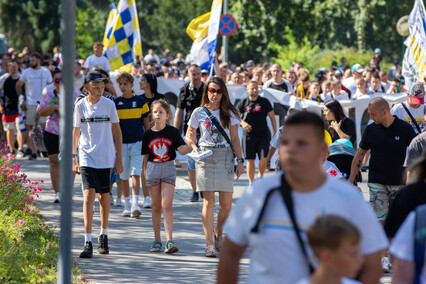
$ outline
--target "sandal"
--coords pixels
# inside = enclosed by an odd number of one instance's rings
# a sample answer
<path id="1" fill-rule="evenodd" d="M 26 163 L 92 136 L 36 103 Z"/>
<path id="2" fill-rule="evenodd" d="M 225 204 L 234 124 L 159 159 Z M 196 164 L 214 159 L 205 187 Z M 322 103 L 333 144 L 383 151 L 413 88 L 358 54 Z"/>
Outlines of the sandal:
<path id="1" fill-rule="evenodd" d="M 211 245 L 207 247 L 205 251 L 205 256 L 208 257 L 216 257 L 216 252 L 214 246 L 215 245 Z"/>
<path id="2" fill-rule="evenodd" d="M 154 241 L 152 244 L 151 249 L 150 247 L 150 252 L 159 252 L 161 251 L 162 243 L 163 242 L 158 241 Z"/>
<path id="3" fill-rule="evenodd" d="M 170 240 L 166 242 L 166 246 L 165 246 L 166 248 L 164 252 L 165 253 L 170 254 L 175 253 L 179 251 L 179 249 L 174 243 L 172 240 Z"/>
<path id="4" fill-rule="evenodd" d="M 214 244 L 217 251 L 220 252 L 221 248 L 223 244 L 224 239 L 222 235 L 220 236 L 216 236 L 218 235 L 214 234 Z"/>

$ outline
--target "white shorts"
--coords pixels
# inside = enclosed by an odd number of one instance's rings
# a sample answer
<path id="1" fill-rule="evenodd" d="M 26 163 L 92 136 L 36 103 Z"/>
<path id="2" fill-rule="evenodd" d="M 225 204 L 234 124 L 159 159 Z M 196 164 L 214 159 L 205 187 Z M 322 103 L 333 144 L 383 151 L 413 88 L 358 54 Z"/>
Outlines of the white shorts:
<path id="1" fill-rule="evenodd" d="M 142 140 L 134 143 L 123 143 L 122 146 L 123 173 L 120 174 L 120 180 L 128 180 L 132 175 L 140 176 L 142 171 L 143 155 L 141 154 L 142 144 Z"/>
<path id="2" fill-rule="evenodd" d="M 25 124 L 28 125 L 34 126 L 36 113 L 37 107 L 37 105 L 26 105 L 26 117 Z M 40 116 L 39 121 L 40 124 L 45 124 L 47 120 L 47 116 L 45 117 Z"/>
<path id="3" fill-rule="evenodd" d="M 14 130 L 19 128 L 19 117 L 18 117 L 14 120 L 16 121 L 10 122 L 2 122 L 4 131 Z"/>

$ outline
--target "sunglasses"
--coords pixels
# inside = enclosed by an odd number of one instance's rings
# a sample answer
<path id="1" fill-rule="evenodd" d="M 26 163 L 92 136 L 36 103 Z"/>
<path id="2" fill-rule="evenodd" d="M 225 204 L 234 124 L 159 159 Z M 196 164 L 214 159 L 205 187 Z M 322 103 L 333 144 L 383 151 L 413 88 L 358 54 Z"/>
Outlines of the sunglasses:
<path id="1" fill-rule="evenodd" d="M 220 94 L 221 94 L 223 93 L 221 89 L 210 88 L 209 87 L 208 92 L 212 94 L 217 94 L 215 93 Z"/>
<path id="2" fill-rule="evenodd" d="M 59 79 L 55 79 L 54 82 L 57 84 L 61 82 L 61 78 L 57 78 Z"/>

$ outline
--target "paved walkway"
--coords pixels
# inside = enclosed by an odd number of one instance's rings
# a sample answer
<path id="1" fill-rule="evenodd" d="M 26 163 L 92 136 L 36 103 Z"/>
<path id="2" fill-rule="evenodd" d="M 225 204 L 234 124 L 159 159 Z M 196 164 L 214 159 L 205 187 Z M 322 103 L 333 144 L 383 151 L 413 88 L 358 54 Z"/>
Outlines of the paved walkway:
<path id="1" fill-rule="evenodd" d="M 94 249 L 94 257 L 90 259 L 83 259 L 77 258 L 84 244 L 83 216 L 82 211 L 83 198 L 81 188 L 81 179 L 77 175 L 73 190 L 73 239 L 72 251 L 74 259 L 76 259 L 89 283 L 214 283 L 218 259 L 204 257 L 205 242 L 201 219 L 202 202 L 192 203 L 188 201 L 192 193 L 185 168 L 178 168 L 178 176 L 174 202 L 174 238 L 181 251 L 174 255 L 167 255 L 163 253 L 150 253 L 149 249 L 153 240 L 153 234 L 150 209 L 142 209 L 142 215 L 138 218 L 127 218 L 121 217 L 122 207 L 111 206 L 109 228 L 109 239 L 110 255 L 99 255 Z M 47 223 L 59 231 L 59 225 L 60 204 L 52 203 L 54 195 L 50 182 L 48 160 L 40 157 L 37 161 L 18 160 L 22 165 L 21 170 L 27 174 L 31 180 L 45 180 L 44 189 L 36 203 L 46 218 Z M 241 195 L 248 183 L 247 175 L 243 175 L 235 184 L 234 202 Z M 100 226 L 99 205 L 96 200 L 93 230 L 94 239 L 99 235 Z M 245 257 L 242 261 L 240 272 L 240 282 L 244 283 L 247 277 L 249 260 Z M 390 283 L 390 276 L 384 276 L 381 283 Z M 368 196 L 366 186 L 362 185 L 364 195 Z M 164 228 L 162 228 L 162 236 L 165 240 Z M 94 247 L 97 247 L 97 240 L 94 240 Z"/>

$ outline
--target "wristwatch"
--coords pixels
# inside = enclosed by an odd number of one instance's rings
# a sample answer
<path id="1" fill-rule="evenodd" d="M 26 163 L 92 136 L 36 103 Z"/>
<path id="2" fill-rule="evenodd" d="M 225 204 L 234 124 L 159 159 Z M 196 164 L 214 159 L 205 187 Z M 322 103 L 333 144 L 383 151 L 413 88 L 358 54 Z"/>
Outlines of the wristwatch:
<path id="1" fill-rule="evenodd" d="M 72 154 L 72 156 L 73 158 L 79 156 L 76 154 Z"/>
<path id="2" fill-rule="evenodd" d="M 244 158 L 238 158 L 235 160 L 239 163 L 245 164 L 244 163 Z"/>

